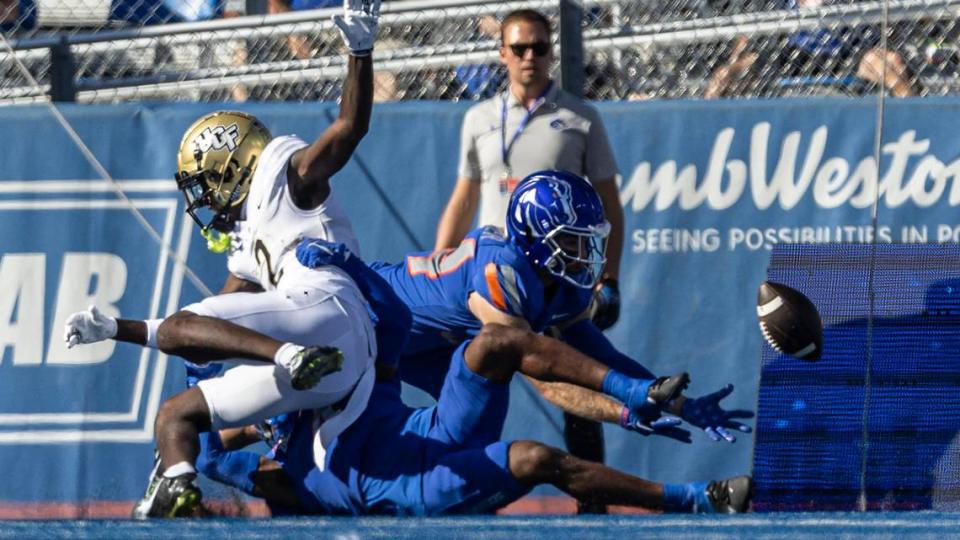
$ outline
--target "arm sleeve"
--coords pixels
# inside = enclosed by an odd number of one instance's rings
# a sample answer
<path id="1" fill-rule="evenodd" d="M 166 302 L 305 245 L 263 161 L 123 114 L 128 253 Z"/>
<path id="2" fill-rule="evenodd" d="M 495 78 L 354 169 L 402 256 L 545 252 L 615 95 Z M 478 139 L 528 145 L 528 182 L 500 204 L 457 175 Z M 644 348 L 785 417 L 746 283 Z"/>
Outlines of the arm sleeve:
<path id="1" fill-rule="evenodd" d="M 460 154 L 458 168 L 458 176 L 471 179 L 481 179 L 482 175 L 473 127 L 475 120 L 476 112 L 474 108 L 470 108 L 464 117 L 461 128 Z"/>
<path id="2" fill-rule="evenodd" d="M 656 376 L 640 364 L 617 350 L 600 330 L 588 319 L 584 319 L 563 330 L 562 335 L 564 341 L 579 351 L 610 367 L 630 377 L 645 379 L 652 379 Z"/>
<path id="3" fill-rule="evenodd" d="M 341 266 L 357 284 L 370 306 L 371 317 L 374 321 L 378 354 L 376 362 L 397 366 L 400 356 L 405 347 L 412 324 L 412 315 L 405 303 L 397 296 L 388 282 L 356 256 L 352 256 Z"/>
<path id="4" fill-rule="evenodd" d="M 584 172 L 591 182 L 610 179 L 614 178 L 619 173 L 604 125 L 597 111 L 590 106 L 590 125 L 587 138 L 587 145 L 584 158 Z"/>

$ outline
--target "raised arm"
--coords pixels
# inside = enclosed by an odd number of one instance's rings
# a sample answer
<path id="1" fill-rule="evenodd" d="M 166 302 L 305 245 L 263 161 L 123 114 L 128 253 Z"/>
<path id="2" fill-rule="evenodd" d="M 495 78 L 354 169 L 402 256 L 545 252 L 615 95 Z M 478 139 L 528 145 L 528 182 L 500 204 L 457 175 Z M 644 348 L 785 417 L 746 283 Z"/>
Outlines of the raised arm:
<path id="1" fill-rule="evenodd" d="M 288 185 L 295 204 L 302 209 L 312 209 L 324 202 L 329 194 L 329 179 L 347 163 L 358 144 L 368 131 L 372 109 L 373 87 L 372 49 L 378 23 L 380 0 L 345 0 L 345 14 L 334 19 L 350 52 L 347 74 L 343 87 L 338 118 L 309 146 L 292 155 L 288 172 Z"/>

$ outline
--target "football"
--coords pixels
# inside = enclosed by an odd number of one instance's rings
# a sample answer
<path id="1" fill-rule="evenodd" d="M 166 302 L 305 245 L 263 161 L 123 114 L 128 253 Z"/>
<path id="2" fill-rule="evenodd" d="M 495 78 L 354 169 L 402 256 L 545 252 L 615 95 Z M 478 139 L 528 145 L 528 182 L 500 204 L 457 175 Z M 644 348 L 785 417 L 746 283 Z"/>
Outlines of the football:
<path id="1" fill-rule="evenodd" d="M 757 302 L 757 314 L 761 331 L 765 339 L 774 350 L 808 361 L 815 361 L 820 358 L 822 350 L 822 322 L 817 308 L 805 295 L 786 285 L 766 280 L 760 285 Z"/>

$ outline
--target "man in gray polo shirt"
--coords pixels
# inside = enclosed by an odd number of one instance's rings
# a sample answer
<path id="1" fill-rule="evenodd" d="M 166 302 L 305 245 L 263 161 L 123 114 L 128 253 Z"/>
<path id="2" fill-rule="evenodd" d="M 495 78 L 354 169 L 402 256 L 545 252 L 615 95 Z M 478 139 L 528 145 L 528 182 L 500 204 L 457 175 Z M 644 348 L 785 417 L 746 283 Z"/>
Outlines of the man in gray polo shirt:
<path id="1" fill-rule="evenodd" d="M 601 197 L 611 229 L 607 249 L 608 261 L 597 292 L 598 308 L 594 320 L 602 330 L 612 326 L 619 317 L 619 293 L 617 283 L 623 240 L 623 211 L 614 179 L 618 171 L 603 124 L 596 110 L 578 98 L 564 91 L 548 77 L 548 71 L 554 59 L 551 45 L 549 20 L 534 10 L 518 10 L 508 14 L 501 25 L 500 59 L 508 71 L 509 87 L 507 92 L 479 103 L 468 111 L 463 121 L 458 178 L 455 188 L 439 223 L 435 249 L 455 248 L 470 229 L 480 205 L 479 226 L 495 225 L 503 228 L 509 196 L 518 180 L 533 172 L 546 169 L 568 170 L 589 179 Z"/>
<path id="2" fill-rule="evenodd" d="M 519 180 L 531 173 L 546 169 L 563 169 L 588 178 L 600 196 L 611 228 L 607 249 L 607 263 L 596 293 L 594 321 L 602 330 L 610 326 L 619 318 L 619 295 L 617 280 L 623 241 L 623 212 L 615 179 L 618 171 L 604 127 L 596 110 L 578 98 L 560 89 L 547 75 L 553 60 L 550 23 L 541 13 L 527 9 L 510 12 L 501 23 L 500 62 L 506 66 L 509 78 L 509 91 L 477 104 L 468 111 L 463 121 L 458 181 L 438 226 L 436 249 L 455 248 L 470 229 L 479 205 L 480 209 L 479 226 L 493 225 L 503 228 L 510 195 Z M 565 438 L 569 451 L 581 458 L 603 461 L 603 438 L 599 424 L 565 414 Z M 581 511 L 600 511 L 600 508 L 581 508 Z"/>

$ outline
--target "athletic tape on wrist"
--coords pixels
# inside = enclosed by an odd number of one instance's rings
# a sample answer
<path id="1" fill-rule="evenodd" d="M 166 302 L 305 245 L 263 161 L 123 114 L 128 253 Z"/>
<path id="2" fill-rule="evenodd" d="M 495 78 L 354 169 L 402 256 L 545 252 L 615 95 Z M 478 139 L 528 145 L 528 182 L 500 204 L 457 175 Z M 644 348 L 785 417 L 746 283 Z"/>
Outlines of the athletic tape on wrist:
<path id="1" fill-rule="evenodd" d="M 152 319 L 143 321 L 146 325 L 146 339 L 145 346 L 155 349 L 157 349 L 157 335 L 159 327 L 163 321 L 163 319 Z"/>
<path id="2" fill-rule="evenodd" d="M 274 364 L 284 367 L 288 367 L 292 363 L 294 358 L 301 348 L 299 345 L 287 342 L 282 345 L 276 352 L 274 356 Z"/>

